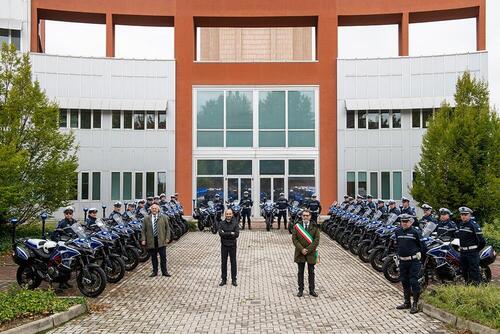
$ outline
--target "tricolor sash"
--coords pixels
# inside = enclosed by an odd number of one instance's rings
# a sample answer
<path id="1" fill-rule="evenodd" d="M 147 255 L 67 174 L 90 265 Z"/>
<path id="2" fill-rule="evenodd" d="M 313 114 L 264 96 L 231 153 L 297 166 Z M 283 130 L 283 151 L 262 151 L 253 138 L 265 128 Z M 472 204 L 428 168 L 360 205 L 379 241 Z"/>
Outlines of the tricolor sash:
<path id="1" fill-rule="evenodd" d="M 302 224 L 298 223 L 294 225 L 294 227 L 297 231 L 297 233 L 301 235 L 306 241 L 309 245 L 313 242 L 314 239 L 313 238 L 308 231 L 304 228 Z M 317 261 L 319 257 L 319 256 L 317 249 L 314 255 L 315 260 Z"/>

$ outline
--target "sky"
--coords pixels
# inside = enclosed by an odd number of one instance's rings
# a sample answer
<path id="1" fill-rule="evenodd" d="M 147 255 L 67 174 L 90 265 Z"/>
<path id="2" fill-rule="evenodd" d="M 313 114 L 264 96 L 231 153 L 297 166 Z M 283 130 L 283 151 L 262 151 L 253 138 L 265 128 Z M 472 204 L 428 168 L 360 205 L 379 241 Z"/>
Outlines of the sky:
<path id="1" fill-rule="evenodd" d="M 409 35 L 410 42 L 409 49 L 410 56 L 460 53 L 465 52 L 474 52 L 476 47 L 475 24 L 475 19 L 460 20 L 415 24 L 410 24 Z M 105 25 L 46 21 L 46 53 L 66 55 L 105 57 Z M 174 28 L 162 27 L 115 26 L 115 57 L 120 58 L 163 59 L 174 59 Z M 397 56 L 398 52 L 398 29 L 396 24 L 391 26 L 339 27 L 339 58 L 371 58 Z M 500 110 L 500 0 L 487 0 L 487 28 L 488 76 L 491 105 Z"/>

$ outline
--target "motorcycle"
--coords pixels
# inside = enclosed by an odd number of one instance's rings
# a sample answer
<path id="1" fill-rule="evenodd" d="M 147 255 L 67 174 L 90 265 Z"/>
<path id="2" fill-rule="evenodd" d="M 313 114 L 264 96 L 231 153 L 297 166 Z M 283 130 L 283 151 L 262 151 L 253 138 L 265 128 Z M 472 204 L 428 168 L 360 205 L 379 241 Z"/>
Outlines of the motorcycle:
<path id="1" fill-rule="evenodd" d="M 264 218 L 265 218 L 266 228 L 267 231 L 270 231 L 272 227 L 274 221 L 274 217 L 276 214 L 276 209 L 275 205 L 271 200 L 267 200 L 262 206 L 262 210 L 261 213 Z"/>
<path id="2" fill-rule="evenodd" d="M 295 225 L 301 221 L 301 216 L 303 209 L 299 207 L 299 202 L 297 201 L 293 201 L 292 204 L 289 209 L 290 218 L 288 226 L 288 230 L 291 235 L 293 229 Z"/>

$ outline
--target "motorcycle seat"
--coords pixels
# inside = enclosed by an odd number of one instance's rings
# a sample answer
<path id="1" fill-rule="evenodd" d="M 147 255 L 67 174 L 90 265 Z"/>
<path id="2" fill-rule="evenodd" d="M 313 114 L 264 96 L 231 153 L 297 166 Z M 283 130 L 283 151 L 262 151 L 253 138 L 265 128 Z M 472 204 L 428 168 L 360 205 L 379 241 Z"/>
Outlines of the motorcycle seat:
<path id="1" fill-rule="evenodd" d="M 34 249 L 33 252 L 40 257 L 47 260 L 50 258 L 50 254 L 45 252 L 42 248 L 38 248 L 40 249 Z"/>

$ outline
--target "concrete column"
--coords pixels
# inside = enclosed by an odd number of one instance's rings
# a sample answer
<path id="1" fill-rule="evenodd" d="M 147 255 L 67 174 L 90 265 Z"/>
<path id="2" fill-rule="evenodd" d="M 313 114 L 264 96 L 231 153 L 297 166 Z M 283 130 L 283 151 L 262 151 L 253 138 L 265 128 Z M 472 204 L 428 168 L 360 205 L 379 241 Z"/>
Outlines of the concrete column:
<path id="1" fill-rule="evenodd" d="M 477 51 L 487 50 L 486 49 L 486 6 L 484 2 L 479 8 L 479 11 L 478 16 L 476 19 L 476 35 Z"/>
<path id="2" fill-rule="evenodd" d="M 401 21 L 399 25 L 399 56 L 408 56 L 409 54 L 409 14 L 410 13 L 406 12 L 401 14 L 403 15 L 402 16 Z"/>
<path id="3" fill-rule="evenodd" d="M 115 55 L 115 30 L 113 20 L 112 13 L 106 13 L 106 57 L 114 57 Z"/>

